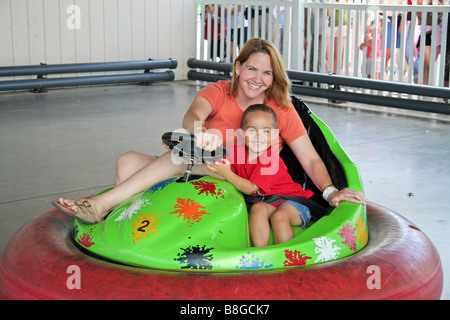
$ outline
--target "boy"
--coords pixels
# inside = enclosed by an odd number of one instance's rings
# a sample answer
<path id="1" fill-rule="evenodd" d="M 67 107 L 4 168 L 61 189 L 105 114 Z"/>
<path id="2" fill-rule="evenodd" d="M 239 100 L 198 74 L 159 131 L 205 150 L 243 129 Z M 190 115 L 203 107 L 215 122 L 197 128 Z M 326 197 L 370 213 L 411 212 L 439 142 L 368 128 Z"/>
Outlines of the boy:
<path id="1" fill-rule="evenodd" d="M 254 246 L 267 246 L 270 238 L 270 225 L 272 225 L 274 240 L 276 244 L 291 240 L 294 236 L 291 225 L 306 227 L 311 217 L 310 211 L 308 207 L 296 201 L 286 200 L 285 196 L 307 201 L 313 195 L 312 191 L 304 189 L 292 180 L 282 159 L 271 147 L 277 131 L 277 116 L 271 108 L 263 104 L 257 104 L 247 108 L 242 117 L 241 127 L 244 132 L 245 142 L 245 149 L 237 145 L 230 152 L 232 163 L 227 159 L 207 165 L 208 170 L 221 176 L 231 183 L 244 194 L 247 203 L 251 203 L 249 229 L 252 242 Z"/>
<path id="2" fill-rule="evenodd" d="M 381 27 L 377 28 L 377 34 L 375 38 L 376 42 L 376 56 L 377 57 L 373 58 L 372 54 L 373 48 L 374 28 L 374 24 L 373 22 L 366 28 L 366 32 L 364 40 L 359 46 L 360 50 L 364 50 L 366 47 L 366 59 L 365 64 L 362 65 L 362 72 L 367 78 L 371 78 L 372 67 L 375 63 L 374 69 L 375 75 L 375 79 L 380 79 L 381 73 L 381 55 L 382 51 L 381 44 Z M 381 20 L 380 21 L 379 26 L 381 26 Z"/>

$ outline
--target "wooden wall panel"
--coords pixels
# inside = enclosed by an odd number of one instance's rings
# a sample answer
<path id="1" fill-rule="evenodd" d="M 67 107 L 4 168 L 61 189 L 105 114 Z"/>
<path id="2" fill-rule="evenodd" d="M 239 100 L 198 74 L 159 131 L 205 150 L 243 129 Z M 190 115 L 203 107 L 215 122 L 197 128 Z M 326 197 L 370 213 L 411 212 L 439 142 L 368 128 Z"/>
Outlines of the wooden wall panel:
<path id="1" fill-rule="evenodd" d="M 196 25 L 195 0 L 0 0 L 0 44 L 0 66 L 33 65 L 44 63 L 51 64 L 97 62 L 177 58 L 179 67 L 174 71 L 177 79 L 185 79 L 188 69 L 185 65 L 188 58 L 195 57 Z"/>

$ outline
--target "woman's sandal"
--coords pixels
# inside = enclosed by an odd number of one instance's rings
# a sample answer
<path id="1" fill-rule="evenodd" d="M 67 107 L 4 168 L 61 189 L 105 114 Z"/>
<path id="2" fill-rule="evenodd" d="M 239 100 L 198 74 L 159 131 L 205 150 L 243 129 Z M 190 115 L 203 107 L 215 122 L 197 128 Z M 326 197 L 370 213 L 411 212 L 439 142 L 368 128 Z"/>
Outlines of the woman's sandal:
<path id="1" fill-rule="evenodd" d="M 93 208 L 87 199 L 81 199 L 73 202 L 78 207 L 78 211 L 76 212 L 73 211 L 69 209 L 65 206 L 61 204 L 57 201 L 53 201 L 52 204 L 57 208 L 63 212 L 69 215 L 74 217 L 79 220 L 87 224 L 93 224 L 97 223 L 97 219 Z"/>

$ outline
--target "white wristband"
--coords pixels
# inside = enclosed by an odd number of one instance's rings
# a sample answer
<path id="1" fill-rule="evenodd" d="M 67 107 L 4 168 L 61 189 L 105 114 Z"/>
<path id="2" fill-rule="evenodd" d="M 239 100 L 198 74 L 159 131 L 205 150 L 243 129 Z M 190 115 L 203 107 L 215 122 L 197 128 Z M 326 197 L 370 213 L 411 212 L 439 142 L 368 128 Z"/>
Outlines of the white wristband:
<path id="1" fill-rule="evenodd" d="M 328 198 L 330 194 L 336 190 L 338 190 L 335 186 L 331 185 L 332 186 L 328 186 L 323 192 L 323 196 L 324 200 L 328 201 Z"/>

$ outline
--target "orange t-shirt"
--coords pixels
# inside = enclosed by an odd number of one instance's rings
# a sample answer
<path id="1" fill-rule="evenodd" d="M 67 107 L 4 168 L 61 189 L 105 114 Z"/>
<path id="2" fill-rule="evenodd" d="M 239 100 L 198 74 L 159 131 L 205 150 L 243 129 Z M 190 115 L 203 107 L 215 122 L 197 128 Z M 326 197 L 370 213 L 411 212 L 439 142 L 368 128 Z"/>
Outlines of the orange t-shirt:
<path id="1" fill-rule="evenodd" d="M 244 111 L 240 108 L 235 98 L 229 94 L 230 86 L 230 82 L 222 80 L 208 85 L 199 91 L 197 95 L 207 100 L 210 104 L 212 108 L 212 112 L 205 121 L 204 125 L 208 130 L 213 129 L 219 130 L 225 145 L 229 146 L 235 143 L 234 133 L 236 129 L 240 128 L 241 120 Z M 287 110 L 278 104 L 273 100 L 271 100 L 266 104 L 273 109 L 277 116 L 280 141 L 280 151 L 284 140 L 288 144 L 307 133 L 307 132 L 295 108 L 291 105 Z"/>

